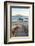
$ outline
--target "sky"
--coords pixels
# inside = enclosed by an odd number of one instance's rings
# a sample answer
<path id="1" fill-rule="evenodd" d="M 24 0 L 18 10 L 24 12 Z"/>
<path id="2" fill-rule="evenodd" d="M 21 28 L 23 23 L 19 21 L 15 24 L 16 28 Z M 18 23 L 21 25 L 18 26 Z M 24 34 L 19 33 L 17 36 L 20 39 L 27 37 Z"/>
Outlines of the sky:
<path id="1" fill-rule="evenodd" d="M 22 15 L 23 16 L 29 16 L 29 10 L 31 9 L 23 8 L 12 8 L 12 16 L 14 16 L 18 14 Z"/>

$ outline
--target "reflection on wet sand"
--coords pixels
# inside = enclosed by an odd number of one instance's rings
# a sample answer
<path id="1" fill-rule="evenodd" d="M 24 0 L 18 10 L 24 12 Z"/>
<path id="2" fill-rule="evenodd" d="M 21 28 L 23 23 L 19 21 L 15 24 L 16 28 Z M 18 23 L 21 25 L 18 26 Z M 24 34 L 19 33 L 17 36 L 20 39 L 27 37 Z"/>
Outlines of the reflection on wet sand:
<path id="1" fill-rule="evenodd" d="M 28 26 L 26 27 L 22 24 L 19 25 L 18 23 L 16 26 L 12 28 L 11 33 L 12 38 L 14 35 L 14 37 L 17 36 L 28 36 Z"/>

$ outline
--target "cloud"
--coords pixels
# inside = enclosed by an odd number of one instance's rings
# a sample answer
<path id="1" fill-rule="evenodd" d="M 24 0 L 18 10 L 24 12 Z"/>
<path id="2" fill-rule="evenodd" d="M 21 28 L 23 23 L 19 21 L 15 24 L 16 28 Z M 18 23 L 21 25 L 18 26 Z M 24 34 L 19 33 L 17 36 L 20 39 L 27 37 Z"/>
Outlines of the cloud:
<path id="1" fill-rule="evenodd" d="M 29 9 L 25 9 L 21 8 L 23 9 L 19 8 L 12 8 L 12 15 L 14 16 L 18 14 L 22 15 L 23 16 L 29 16 Z"/>

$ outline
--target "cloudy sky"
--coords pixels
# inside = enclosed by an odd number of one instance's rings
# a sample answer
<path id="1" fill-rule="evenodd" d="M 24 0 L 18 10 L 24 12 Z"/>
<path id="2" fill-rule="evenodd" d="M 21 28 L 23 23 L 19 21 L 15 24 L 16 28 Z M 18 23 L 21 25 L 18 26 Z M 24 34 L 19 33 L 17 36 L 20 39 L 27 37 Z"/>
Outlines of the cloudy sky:
<path id="1" fill-rule="evenodd" d="M 30 9 L 24 8 L 12 8 L 12 16 L 14 16 L 18 14 L 19 14 L 23 16 L 29 16 Z"/>

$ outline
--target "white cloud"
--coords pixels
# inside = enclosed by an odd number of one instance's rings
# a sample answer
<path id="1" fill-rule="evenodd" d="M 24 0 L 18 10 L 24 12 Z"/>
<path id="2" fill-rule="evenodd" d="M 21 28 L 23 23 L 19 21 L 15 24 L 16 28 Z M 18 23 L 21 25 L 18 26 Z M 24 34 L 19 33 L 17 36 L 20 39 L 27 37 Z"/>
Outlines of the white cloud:
<path id="1" fill-rule="evenodd" d="M 19 14 L 23 16 L 29 16 L 29 9 L 24 9 L 26 8 L 22 9 L 24 8 L 20 9 L 22 8 L 12 8 L 12 15 L 15 16 L 17 14 Z"/>

